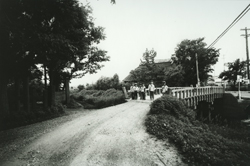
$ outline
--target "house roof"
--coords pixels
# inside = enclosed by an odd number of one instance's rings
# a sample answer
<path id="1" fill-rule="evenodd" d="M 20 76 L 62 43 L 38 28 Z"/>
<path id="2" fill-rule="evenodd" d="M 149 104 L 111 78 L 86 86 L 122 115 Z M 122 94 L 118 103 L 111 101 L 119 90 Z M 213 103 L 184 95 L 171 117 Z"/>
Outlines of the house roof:
<path id="1" fill-rule="evenodd" d="M 164 63 L 171 62 L 171 59 L 156 59 L 153 61 L 157 64 L 158 63 Z"/>

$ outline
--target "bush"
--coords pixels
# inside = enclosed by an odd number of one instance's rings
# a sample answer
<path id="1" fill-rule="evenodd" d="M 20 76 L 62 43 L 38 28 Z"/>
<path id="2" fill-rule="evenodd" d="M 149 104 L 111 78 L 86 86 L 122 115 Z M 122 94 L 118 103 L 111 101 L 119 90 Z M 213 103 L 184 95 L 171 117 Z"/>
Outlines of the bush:
<path id="1" fill-rule="evenodd" d="M 79 92 L 72 95 L 72 98 L 77 102 L 81 104 L 84 108 L 91 109 L 97 109 L 115 105 L 120 104 L 126 102 L 125 97 L 122 91 L 113 89 L 109 89 L 105 91 L 103 90 L 83 90 Z"/>
<path id="2" fill-rule="evenodd" d="M 150 114 L 166 114 L 174 116 L 177 118 L 180 118 L 181 116 L 186 117 L 190 119 L 194 119 L 195 117 L 195 112 L 192 110 L 186 107 L 183 101 L 181 101 L 169 95 L 165 95 L 160 98 L 156 99 L 151 105 Z"/>
<path id="3" fill-rule="evenodd" d="M 70 96 L 70 99 L 68 105 L 67 103 L 67 108 L 80 108 L 83 106 L 79 103 L 75 101 L 77 100 L 72 96 Z M 83 100 L 83 97 L 81 96 L 77 97 L 81 100 Z"/>
<path id="4" fill-rule="evenodd" d="M 64 111 L 65 107 L 60 103 L 58 103 L 54 105 L 49 108 L 49 111 L 53 114 L 60 114 L 65 113 L 65 109 Z"/>
<path id="5" fill-rule="evenodd" d="M 116 89 L 120 89 L 121 91 L 121 86 L 119 82 L 119 77 L 116 73 L 113 77 L 103 77 L 99 78 L 95 84 L 95 89 L 100 90 L 107 90 L 112 88 Z"/>
<path id="6" fill-rule="evenodd" d="M 250 145 L 249 141 L 250 135 L 250 131 L 241 126 L 238 128 L 234 129 L 223 126 L 215 130 L 215 125 L 205 124 L 199 121 L 194 119 L 194 111 L 190 109 L 186 108 L 182 101 L 180 101 L 170 96 L 164 96 L 154 101 L 151 105 L 150 111 L 146 120 L 145 124 L 149 133 L 155 135 L 157 138 L 170 141 L 172 143 L 176 146 L 181 154 L 185 157 L 184 161 L 191 165 L 249 165 L 250 161 Z M 231 130 L 241 131 L 242 135 L 237 132 L 232 132 L 239 135 L 235 135 L 232 139 L 229 133 L 233 131 Z M 246 138 L 241 138 L 243 136 Z"/>
<path id="7" fill-rule="evenodd" d="M 11 128 L 17 127 L 34 123 L 60 116 L 61 115 L 65 113 L 65 107 L 61 104 L 57 104 L 49 108 L 45 111 L 41 108 L 29 112 L 22 110 L 18 112 L 10 112 L 10 114 L 8 116 L 1 119 L 2 124 L 0 124 L 0 130 L 3 130 Z"/>
<path id="8" fill-rule="evenodd" d="M 78 87 L 77 87 L 80 92 L 82 90 L 85 89 L 84 85 L 78 85 Z"/>

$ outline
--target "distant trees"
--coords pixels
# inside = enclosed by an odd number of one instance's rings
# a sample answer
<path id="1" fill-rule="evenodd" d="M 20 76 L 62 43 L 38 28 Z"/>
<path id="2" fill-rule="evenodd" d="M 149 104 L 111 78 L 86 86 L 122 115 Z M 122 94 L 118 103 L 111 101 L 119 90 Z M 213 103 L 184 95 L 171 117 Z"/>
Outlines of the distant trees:
<path id="1" fill-rule="evenodd" d="M 119 77 L 116 73 L 113 77 L 103 77 L 99 78 L 95 84 L 94 85 L 94 89 L 99 90 L 105 90 L 113 88 L 116 89 L 121 89 L 120 80 L 119 82 Z"/>
<path id="2" fill-rule="evenodd" d="M 171 68 L 168 69 L 170 70 L 166 70 L 165 73 L 165 79 L 164 79 L 167 83 L 168 86 L 178 87 L 183 86 L 184 82 L 184 71 L 181 65 L 177 65 L 177 66 L 172 64 Z"/>
<path id="3" fill-rule="evenodd" d="M 244 77 L 246 76 L 246 61 L 240 61 L 240 59 L 237 59 L 233 62 L 231 62 L 227 63 L 228 69 L 229 70 L 223 71 L 224 72 L 220 73 L 219 78 L 223 79 L 221 80 L 226 80 L 231 83 L 232 89 L 236 89 L 237 74 L 238 75 L 240 75 Z"/>
<path id="4" fill-rule="evenodd" d="M 154 80 L 158 82 L 164 80 L 166 81 L 169 86 L 188 86 L 193 85 L 194 87 L 197 83 L 196 60 L 198 63 L 199 78 L 201 83 L 205 84 L 210 76 L 209 73 L 213 71 L 212 67 L 218 60 L 219 54 L 219 49 L 211 48 L 206 48 L 206 43 L 204 42 L 204 38 L 200 38 L 193 40 L 189 40 L 187 39 L 180 42 L 177 46 L 175 50 L 175 54 L 171 58 L 171 64 L 162 65 L 158 65 L 155 62 L 155 58 L 157 54 L 153 49 L 151 50 L 146 49 L 146 50 L 143 54 L 143 58 L 140 65 L 135 69 L 130 71 L 131 78 L 128 79 L 144 83 L 151 81 L 149 80 Z"/>
<path id="5" fill-rule="evenodd" d="M 119 78 L 118 74 L 114 74 L 113 78 L 111 80 L 111 84 L 112 88 L 117 89 L 121 89 L 120 81 Z"/>
<path id="6" fill-rule="evenodd" d="M 116 74 L 115 73 L 113 77 L 105 77 L 103 76 L 99 78 L 96 82 L 92 84 L 88 84 L 88 82 L 86 85 L 86 89 L 89 90 L 105 90 L 112 89 L 112 88 L 117 90 L 121 90 L 122 88 L 122 86 L 120 82 L 119 78 L 120 77 Z"/>
<path id="7" fill-rule="evenodd" d="M 84 85 L 78 85 L 77 87 L 80 92 L 82 90 L 86 88 L 85 87 Z"/>
<path id="8" fill-rule="evenodd" d="M 199 38 L 195 40 L 189 40 L 187 39 L 182 41 L 181 43 L 177 45 L 174 56 L 172 56 L 172 60 L 174 65 L 174 69 L 167 71 L 165 74 L 170 77 L 167 78 L 170 80 L 179 78 L 177 79 L 180 81 L 177 81 L 178 85 L 184 86 L 195 85 L 197 84 L 196 63 L 196 53 L 197 55 L 198 66 L 199 72 L 199 77 L 201 82 L 205 82 L 208 78 L 209 76 L 209 72 L 213 71 L 214 70 L 210 67 L 213 65 L 218 61 L 219 53 L 219 49 L 211 48 L 206 48 L 206 43 L 204 42 L 204 38 Z"/>
<path id="9" fill-rule="evenodd" d="M 145 66 L 139 66 L 139 67 L 135 69 L 130 71 L 130 75 L 131 75 L 133 80 L 140 82 L 147 82 L 148 80 L 149 72 L 147 67 Z"/>
<path id="10" fill-rule="evenodd" d="M 139 82 L 146 83 L 150 82 L 150 80 L 158 80 L 159 78 L 159 76 L 163 76 L 164 74 L 163 72 L 164 68 L 162 68 L 156 65 L 155 62 L 155 57 L 157 56 L 157 52 L 153 49 L 150 50 L 146 49 L 146 50 L 143 54 L 142 58 L 141 63 L 138 68 L 135 69 L 130 71 L 130 75 L 131 75 L 133 79 Z"/>
<path id="11" fill-rule="evenodd" d="M 11 82 L 16 84 L 16 95 L 23 83 L 25 100 L 24 104 L 28 110 L 29 100 L 29 87 L 31 75 L 34 70 L 38 70 L 42 71 L 45 78 L 45 92 L 47 89 L 47 77 L 48 75 L 49 93 L 49 102 L 51 107 L 55 102 L 55 91 L 57 86 L 74 77 L 81 77 L 88 73 L 93 73 L 102 67 L 99 62 L 110 60 L 105 51 L 95 47 L 101 40 L 105 39 L 104 30 L 102 27 L 96 27 L 91 16 L 92 9 L 88 6 L 83 6 L 79 4 L 77 0 L 69 0 L 65 1 L 55 0 L 41 0 L 37 1 L 29 0 L 0 0 L 0 46 L 0 116 L 5 118 L 9 113 L 9 104 L 7 95 L 7 86 Z M 43 70 L 37 66 L 40 65 Z M 19 96 L 16 100 L 20 100 Z"/>

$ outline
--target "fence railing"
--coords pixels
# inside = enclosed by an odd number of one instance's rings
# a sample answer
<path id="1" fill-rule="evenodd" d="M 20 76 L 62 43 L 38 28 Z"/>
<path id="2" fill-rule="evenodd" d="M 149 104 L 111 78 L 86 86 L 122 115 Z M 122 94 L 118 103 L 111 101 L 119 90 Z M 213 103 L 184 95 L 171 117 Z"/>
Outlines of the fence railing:
<path id="1" fill-rule="evenodd" d="M 225 91 L 223 87 L 219 86 L 208 86 L 204 87 L 193 87 L 195 88 L 190 87 L 186 88 L 178 89 L 171 90 L 170 94 L 175 97 L 179 99 L 183 99 L 189 107 L 190 106 L 197 106 L 199 101 L 203 101 L 212 102 L 217 98 L 222 98 Z"/>
<path id="2" fill-rule="evenodd" d="M 222 97 L 221 96 L 224 92 L 224 88 L 220 86 L 209 86 L 205 87 L 196 87 L 194 88 L 190 87 L 186 88 L 178 89 L 171 90 L 171 95 L 180 99 L 184 99 L 192 97 L 204 96 L 209 95 L 214 95 L 218 97 Z"/>
<path id="3" fill-rule="evenodd" d="M 204 87 L 169 87 L 169 89 L 167 93 L 179 99 L 183 99 L 189 102 L 189 103 L 192 102 L 194 103 L 203 100 L 205 100 L 209 102 L 213 102 L 215 98 L 221 98 L 225 90 L 224 89 L 222 86 L 206 86 Z M 161 89 L 163 88 L 157 87 L 154 92 L 157 96 L 157 94 L 161 94 Z M 149 95 L 149 91 L 150 90 L 146 89 L 146 95 Z"/>

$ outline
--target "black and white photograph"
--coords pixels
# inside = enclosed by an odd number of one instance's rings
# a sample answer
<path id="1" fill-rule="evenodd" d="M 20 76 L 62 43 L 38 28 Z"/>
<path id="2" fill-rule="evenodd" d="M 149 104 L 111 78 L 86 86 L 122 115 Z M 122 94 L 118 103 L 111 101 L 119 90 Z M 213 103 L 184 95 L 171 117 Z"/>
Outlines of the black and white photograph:
<path id="1" fill-rule="evenodd" d="M 250 166 L 250 73 L 249 69 L 250 5 L 249 0 L 0 0 L 0 166 Z"/>

